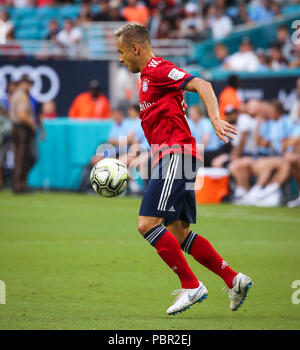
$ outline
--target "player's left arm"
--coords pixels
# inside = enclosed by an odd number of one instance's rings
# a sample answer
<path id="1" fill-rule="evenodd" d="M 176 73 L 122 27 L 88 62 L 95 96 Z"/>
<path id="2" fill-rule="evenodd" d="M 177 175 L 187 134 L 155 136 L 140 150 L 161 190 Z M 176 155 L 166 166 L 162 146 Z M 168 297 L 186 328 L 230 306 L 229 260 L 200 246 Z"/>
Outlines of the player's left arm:
<path id="1" fill-rule="evenodd" d="M 228 139 L 233 140 L 232 134 L 237 135 L 237 131 L 236 127 L 225 121 L 220 118 L 217 98 L 212 87 L 211 83 L 197 77 L 195 77 L 188 81 L 184 88 L 185 91 L 194 92 L 198 93 L 206 108 L 208 115 L 216 133 L 219 138 L 226 143 L 229 143 Z"/>

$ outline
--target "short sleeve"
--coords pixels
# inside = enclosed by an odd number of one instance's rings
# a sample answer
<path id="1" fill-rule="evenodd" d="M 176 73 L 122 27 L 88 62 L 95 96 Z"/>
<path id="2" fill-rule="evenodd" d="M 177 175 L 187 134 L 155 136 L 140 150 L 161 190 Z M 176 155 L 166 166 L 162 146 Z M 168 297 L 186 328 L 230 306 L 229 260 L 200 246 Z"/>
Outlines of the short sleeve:
<path id="1" fill-rule="evenodd" d="M 152 81 L 156 84 L 168 88 L 183 89 L 188 82 L 195 77 L 183 70 L 175 66 L 172 62 L 167 61 L 163 61 L 159 64 L 153 68 L 153 74 L 151 74 Z"/>

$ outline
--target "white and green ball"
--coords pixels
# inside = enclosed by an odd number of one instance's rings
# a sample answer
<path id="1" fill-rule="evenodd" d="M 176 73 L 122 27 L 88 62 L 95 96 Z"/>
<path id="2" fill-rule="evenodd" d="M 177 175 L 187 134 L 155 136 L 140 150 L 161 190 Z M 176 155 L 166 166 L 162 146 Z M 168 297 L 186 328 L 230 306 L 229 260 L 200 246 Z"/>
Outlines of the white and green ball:
<path id="1" fill-rule="evenodd" d="M 127 168 L 122 162 L 116 159 L 112 158 L 105 158 L 95 164 L 92 170 L 91 169 L 90 179 L 92 187 L 96 193 L 102 196 L 107 197 L 114 197 L 118 196 L 123 193 L 126 189 L 128 185 L 129 180 L 129 176 Z"/>

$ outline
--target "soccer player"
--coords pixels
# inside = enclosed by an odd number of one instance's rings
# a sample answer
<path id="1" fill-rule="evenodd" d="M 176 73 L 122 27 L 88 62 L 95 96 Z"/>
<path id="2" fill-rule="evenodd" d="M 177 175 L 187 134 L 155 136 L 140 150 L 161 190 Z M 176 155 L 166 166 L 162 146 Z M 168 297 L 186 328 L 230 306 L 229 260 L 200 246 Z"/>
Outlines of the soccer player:
<path id="1" fill-rule="evenodd" d="M 203 283 L 197 279 L 188 264 L 181 250 L 191 255 L 201 264 L 221 277 L 229 289 L 230 309 L 234 311 L 240 307 L 246 298 L 248 290 L 253 283 L 249 277 L 241 273 L 236 273 L 223 259 L 206 239 L 190 230 L 190 223 L 196 223 L 196 208 L 194 188 L 194 183 L 201 158 L 195 140 L 191 135 L 184 111 L 183 90 L 198 93 L 205 104 L 210 120 L 218 137 L 225 142 L 233 138 L 232 134 L 236 134 L 236 128 L 220 118 L 217 100 L 210 83 L 193 76 L 178 68 L 172 63 L 154 55 L 149 34 L 145 27 L 139 24 L 127 23 L 114 32 L 120 57 L 119 61 L 123 64 L 133 73 L 141 72 L 140 107 L 140 115 L 142 127 L 151 148 L 153 159 L 153 166 L 149 183 L 143 197 L 138 218 L 138 230 L 149 243 L 155 248 L 162 259 L 179 277 L 181 284 L 181 289 L 173 293 L 178 295 L 173 305 L 168 308 L 167 314 L 174 315 L 187 309 L 193 304 L 203 301 L 207 296 L 207 290 Z"/>

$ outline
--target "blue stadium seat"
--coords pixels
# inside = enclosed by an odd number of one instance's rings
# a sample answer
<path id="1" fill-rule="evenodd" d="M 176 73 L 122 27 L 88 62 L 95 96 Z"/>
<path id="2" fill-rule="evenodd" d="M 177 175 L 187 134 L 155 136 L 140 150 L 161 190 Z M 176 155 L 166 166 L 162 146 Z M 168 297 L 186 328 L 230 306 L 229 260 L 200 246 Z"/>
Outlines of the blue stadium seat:
<path id="1" fill-rule="evenodd" d="M 80 12 L 80 5 L 65 5 L 61 7 L 59 12 L 59 16 L 64 17 L 62 18 L 67 18 L 74 19 L 78 17 Z"/>
<path id="2" fill-rule="evenodd" d="M 53 19 L 57 17 L 60 11 L 61 10 L 57 7 L 50 7 L 47 6 L 39 8 L 37 15 L 38 18 L 41 19 Z"/>
<path id="3" fill-rule="evenodd" d="M 37 28 L 23 28 L 18 30 L 17 30 L 15 34 L 16 38 L 17 39 L 22 40 L 39 39 L 39 29 Z"/>

